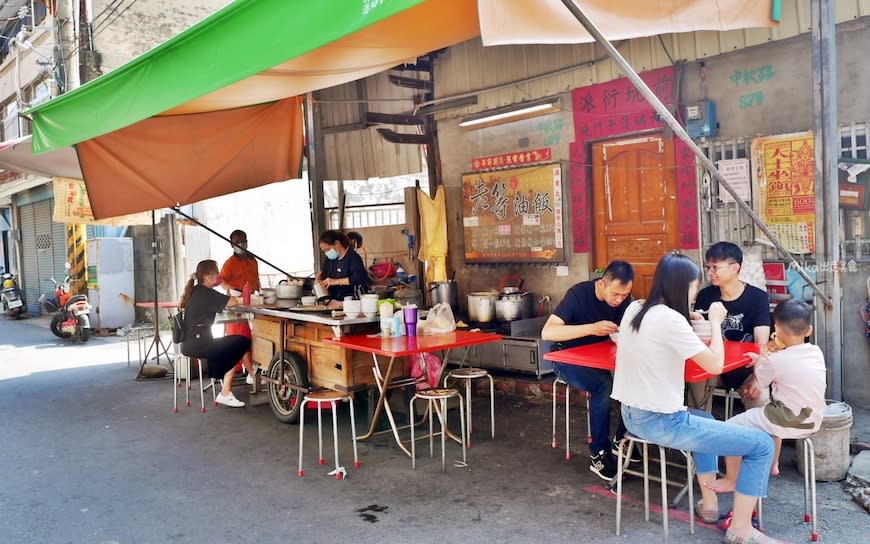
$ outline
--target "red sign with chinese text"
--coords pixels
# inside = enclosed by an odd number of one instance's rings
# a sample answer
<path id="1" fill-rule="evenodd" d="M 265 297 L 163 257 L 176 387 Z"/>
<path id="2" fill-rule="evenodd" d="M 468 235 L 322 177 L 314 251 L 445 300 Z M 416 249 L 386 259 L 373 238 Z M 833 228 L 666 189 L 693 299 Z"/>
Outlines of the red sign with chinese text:
<path id="1" fill-rule="evenodd" d="M 657 113 L 627 78 L 621 77 L 612 81 L 572 90 L 572 105 L 574 116 L 575 141 L 569 144 L 570 157 L 569 176 L 573 215 L 570 219 L 573 228 L 575 253 L 587 253 L 590 249 L 590 222 L 587 212 L 587 202 L 589 190 L 587 145 L 594 141 L 662 129 L 666 127 Z M 678 204 L 679 208 L 679 237 L 681 250 L 698 248 L 697 203 L 695 180 L 694 156 L 689 148 L 680 140 L 676 140 L 674 145 Z M 667 67 L 640 74 L 641 78 L 666 105 L 673 101 L 674 68 Z"/>
<path id="2" fill-rule="evenodd" d="M 486 170 L 488 169 L 512 167 L 545 161 L 550 161 L 552 158 L 551 148 L 540 148 L 542 149 L 528 150 L 475 158 L 471 162 L 472 171 Z"/>

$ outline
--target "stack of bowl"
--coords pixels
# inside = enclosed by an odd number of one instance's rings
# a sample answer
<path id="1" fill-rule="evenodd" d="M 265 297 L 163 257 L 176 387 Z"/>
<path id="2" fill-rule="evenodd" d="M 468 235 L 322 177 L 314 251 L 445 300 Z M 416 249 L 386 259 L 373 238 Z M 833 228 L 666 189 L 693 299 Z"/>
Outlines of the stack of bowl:
<path id="1" fill-rule="evenodd" d="M 709 342 L 711 338 L 712 332 L 711 323 L 707 320 L 702 319 L 700 320 L 694 320 L 691 322 L 693 329 L 696 334 L 701 340 L 705 342 Z"/>
<path id="2" fill-rule="evenodd" d="M 343 300 L 343 310 L 345 314 L 348 318 L 354 318 L 358 317 L 362 310 L 361 302 L 358 300 L 348 299 Z"/>
<path id="3" fill-rule="evenodd" d="M 373 317 L 378 314 L 378 294 L 363 294 L 361 297 L 361 309 L 362 313 L 364 313 L 366 317 Z"/>

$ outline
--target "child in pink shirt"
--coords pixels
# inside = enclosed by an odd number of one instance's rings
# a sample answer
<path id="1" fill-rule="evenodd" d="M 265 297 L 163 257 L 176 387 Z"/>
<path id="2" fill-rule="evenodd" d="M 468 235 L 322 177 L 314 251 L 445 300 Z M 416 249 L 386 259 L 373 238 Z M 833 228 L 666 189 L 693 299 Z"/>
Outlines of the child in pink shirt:
<path id="1" fill-rule="evenodd" d="M 773 314 L 775 332 L 772 340 L 761 355 L 748 354 L 754 359 L 754 375 L 744 384 L 742 392 L 746 400 L 757 401 L 759 405 L 729 419 L 728 423 L 751 427 L 767 432 L 774 438 L 775 452 L 770 472 L 773 477 L 779 474 L 778 462 L 783 438 L 792 439 L 806 437 L 816 432 L 820 427 L 825 409 L 826 369 L 823 354 L 817 346 L 804 341 L 812 332 L 812 310 L 803 300 L 789 299 L 778 304 Z M 733 492 L 741 458 L 726 457 L 726 476 L 707 486 L 718 492 Z"/>

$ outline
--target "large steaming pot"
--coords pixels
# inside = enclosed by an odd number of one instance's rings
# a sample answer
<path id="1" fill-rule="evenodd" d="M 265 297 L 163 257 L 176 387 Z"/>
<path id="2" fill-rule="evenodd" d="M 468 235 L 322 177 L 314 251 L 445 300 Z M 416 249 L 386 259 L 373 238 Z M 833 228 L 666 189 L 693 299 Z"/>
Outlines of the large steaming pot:
<path id="1" fill-rule="evenodd" d="M 497 293 L 493 292 L 473 292 L 468 295 L 468 316 L 470 321 L 480 323 L 487 323 L 492 321 L 495 316 L 495 304 L 498 297 Z"/>
<path id="2" fill-rule="evenodd" d="M 451 280 L 445 281 L 430 282 L 428 289 L 430 306 L 443 302 L 447 302 L 453 311 L 458 311 L 458 299 L 455 281 Z"/>

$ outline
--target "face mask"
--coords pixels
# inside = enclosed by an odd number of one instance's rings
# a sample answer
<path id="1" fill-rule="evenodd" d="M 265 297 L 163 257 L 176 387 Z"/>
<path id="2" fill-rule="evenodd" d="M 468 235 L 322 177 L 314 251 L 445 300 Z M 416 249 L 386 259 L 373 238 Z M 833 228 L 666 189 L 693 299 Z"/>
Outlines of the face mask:
<path id="1" fill-rule="evenodd" d="M 234 252 L 235 254 L 240 255 L 245 253 L 247 248 L 247 242 L 241 242 L 243 243 L 239 243 L 234 246 Z"/>
<path id="2" fill-rule="evenodd" d="M 339 257 L 339 253 L 336 249 L 332 248 L 325 252 L 325 256 L 329 259 L 331 260 L 335 260 Z"/>

